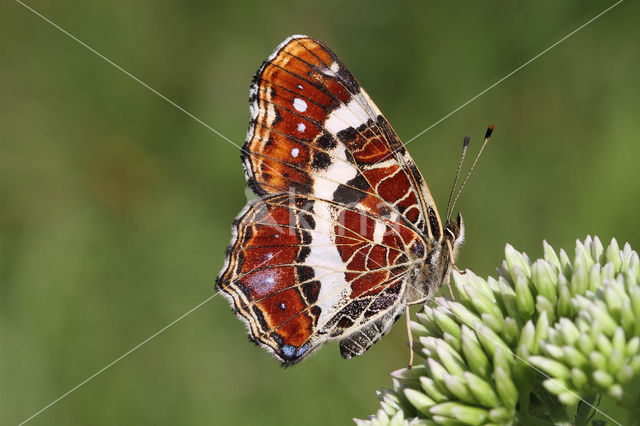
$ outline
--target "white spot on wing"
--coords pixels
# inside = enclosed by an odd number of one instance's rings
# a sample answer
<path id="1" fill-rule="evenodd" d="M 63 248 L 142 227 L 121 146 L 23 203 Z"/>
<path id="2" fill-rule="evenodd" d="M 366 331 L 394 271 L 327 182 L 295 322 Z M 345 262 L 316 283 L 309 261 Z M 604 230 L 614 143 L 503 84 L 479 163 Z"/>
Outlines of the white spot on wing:
<path id="1" fill-rule="evenodd" d="M 293 105 L 296 110 L 300 112 L 305 112 L 307 108 L 307 105 L 305 101 L 299 98 L 295 98 L 293 102 Z"/>
<path id="2" fill-rule="evenodd" d="M 273 291 L 275 282 L 274 276 L 274 272 L 270 271 L 262 271 L 249 274 L 244 279 L 246 284 L 260 297 L 265 296 L 269 294 Z"/>
<path id="3" fill-rule="evenodd" d="M 360 93 L 351 99 L 347 105 L 342 105 L 333 111 L 325 122 L 325 126 L 329 131 L 335 135 L 339 132 L 350 127 L 357 128 L 361 125 L 364 124 L 371 118 L 362 106 L 362 104 L 366 104 L 366 100 Z"/>
<path id="4" fill-rule="evenodd" d="M 334 71 L 332 72 L 337 73 L 339 70 L 339 66 L 337 62 L 333 62 L 330 67 L 331 71 Z"/>
<path id="5" fill-rule="evenodd" d="M 300 90 L 304 89 L 302 88 L 304 87 L 300 84 L 296 84 L 298 85 L 296 87 Z"/>
<path id="6" fill-rule="evenodd" d="M 291 151 L 291 155 L 294 157 L 298 157 L 299 153 L 299 149 L 297 148 L 293 148 Z"/>
<path id="7" fill-rule="evenodd" d="M 322 175 L 328 178 L 316 178 L 313 187 L 313 192 L 316 197 L 323 199 L 333 199 L 333 194 L 341 183 L 345 184 L 355 177 L 358 172 L 346 159 L 345 153 L 346 149 L 344 143 L 338 142 L 337 146 L 328 153 L 335 159 Z"/>
<path id="8" fill-rule="evenodd" d="M 373 236 L 373 241 L 378 244 L 382 243 L 382 242 L 386 228 L 386 226 L 381 222 L 377 221 L 375 224 Z"/>
<path id="9" fill-rule="evenodd" d="M 297 130 L 300 132 L 304 132 L 306 128 L 305 124 L 303 123 L 298 123 L 297 126 Z"/>

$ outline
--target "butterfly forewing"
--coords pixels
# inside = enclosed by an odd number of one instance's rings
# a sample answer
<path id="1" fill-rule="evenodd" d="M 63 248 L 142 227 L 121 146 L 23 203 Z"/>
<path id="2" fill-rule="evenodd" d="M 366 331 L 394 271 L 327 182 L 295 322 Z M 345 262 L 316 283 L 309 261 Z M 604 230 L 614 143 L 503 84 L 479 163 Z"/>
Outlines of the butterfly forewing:
<path id="1" fill-rule="evenodd" d="M 248 184 L 260 197 L 245 208 L 234 224 L 234 234 L 225 266 L 218 279 L 216 287 L 231 299 L 237 315 L 247 323 L 251 339 L 272 352 L 284 364 L 294 364 L 330 338 L 341 340 L 341 354 L 347 357 L 361 354 L 387 332 L 406 304 L 407 287 L 413 278 L 416 262 L 424 263 L 430 242 L 440 237 L 442 227 L 432 199 L 420 173 L 385 118 L 336 55 L 320 43 L 306 36 L 293 36 L 283 42 L 257 72 L 250 90 L 251 120 L 242 156 Z"/>

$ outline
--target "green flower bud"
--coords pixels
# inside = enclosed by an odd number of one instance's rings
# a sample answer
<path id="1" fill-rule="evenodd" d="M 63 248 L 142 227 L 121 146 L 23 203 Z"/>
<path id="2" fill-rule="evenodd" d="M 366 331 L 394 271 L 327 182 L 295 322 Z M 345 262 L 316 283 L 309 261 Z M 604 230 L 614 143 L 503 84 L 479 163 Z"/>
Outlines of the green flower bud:
<path id="1" fill-rule="evenodd" d="M 534 345 L 538 345 L 535 340 L 536 329 L 534 326 L 532 321 L 528 321 L 523 328 L 521 333 L 520 338 L 518 345 L 518 353 L 526 355 L 538 352 L 534 350 Z"/>
<path id="2" fill-rule="evenodd" d="M 497 424 L 509 424 L 514 420 L 514 416 L 513 411 L 508 409 L 504 407 L 498 407 L 490 410 L 489 413 L 489 419 L 493 422 Z"/>
<path id="3" fill-rule="evenodd" d="M 532 266 L 532 280 L 539 295 L 543 297 L 554 307 L 557 300 L 557 291 L 555 283 L 557 281 L 556 276 L 552 267 L 549 263 L 539 258 Z"/>
<path id="4" fill-rule="evenodd" d="M 582 368 L 586 367 L 588 363 L 587 357 L 575 347 L 566 345 L 561 348 L 564 354 L 563 359 L 566 360 L 567 364 L 573 367 Z"/>
<path id="5" fill-rule="evenodd" d="M 518 340 L 520 333 L 520 329 L 517 323 L 513 318 L 507 317 L 504 321 L 502 325 L 502 335 L 505 342 L 511 346 Z"/>
<path id="6" fill-rule="evenodd" d="M 564 276 L 571 276 L 572 265 L 570 260 L 568 256 L 564 250 L 560 248 L 559 254 L 559 258 L 561 266 L 561 271 Z"/>
<path id="7" fill-rule="evenodd" d="M 431 414 L 445 416 L 457 420 L 457 421 L 467 425 L 480 425 L 484 423 L 488 416 L 488 414 L 486 410 L 480 408 L 468 406 L 453 402 L 436 405 L 430 409 Z"/>
<path id="8" fill-rule="evenodd" d="M 535 310 L 533 295 L 532 295 L 527 278 L 522 274 L 516 273 L 517 278 L 515 280 L 516 301 L 517 307 L 521 317 L 526 320 L 532 317 Z M 518 267 L 514 267 L 514 271 L 518 269 Z"/>
<path id="9" fill-rule="evenodd" d="M 417 338 L 430 335 L 429 330 L 421 324 L 413 321 L 410 324 L 410 328 L 411 334 L 415 337 L 413 338 Z"/>
<path id="10" fill-rule="evenodd" d="M 490 373 L 490 363 L 478 340 L 476 335 L 470 328 L 463 324 L 462 329 L 462 351 L 471 371 L 477 375 L 483 377 L 487 377 Z"/>
<path id="11" fill-rule="evenodd" d="M 443 365 L 450 374 L 455 375 L 461 377 L 464 371 L 465 364 L 461 356 L 457 353 L 453 352 L 453 349 L 447 344 L 441 340 L 436 344 L 436 351 L 439 359 Z"/>
<path id="12" fill-rule="evenodd" d="M 554 378 L 561 379 L 566 379 L 570 377 L 570 370 L 563 364 L 559 362 L 545 357 L 539 356 L 529 356 L 528 360 L 532 363 L 532 364 L 548 374 L 550 376 Z"/>
<path id="13" fill-rule="evenodd" d="M 397 370 L 391 373 L 391 376 L 399 381 L 404 384 L 414 384 L 418 379 L 424 375 L 425 371 L 425 365 L 414 365 L 411 369 L 405 368 Z"/>
<path id="14" fill-rule="evenodd" d="M 568 387 L 567 383 L 563 380 L 554 378 L 550 378 L 543 381 L 544 388 L 548 390 L 551 394 L 559 395 L 567 391 Z"/>
<path id="15" fill-rule="evenodd" d="M 443 336 L 444 341 L 452 347 L 458 354 L 461 350 L 461 339 L 452 335 L 448 333 L 444 333 Z"/>
<path id="16" fill-rule="evenodd" d="M 564 404 L 568 406 L 575 406 L 580 401 L 580 397 L 574 392 L 568 391 L 569 392 L 564 392 L 558 395 L 558 399 Z"/>
<path id="17" fill-rule="evenodd" d="M 388 404 L 384 401 L 381 401 L 380 404 L 381 407 L 384 412 L 389 416 L 393 416 L 397 411 L 396 409 Z"/>
<path id="18" fill-rule="evenodd" d="M 434 310 L 434 315 L 436 322 L 442 331 L 454 335 L 452 336 L 460 337 L 461 333 L 460 327 L 451 317 L 446 311 L 445 307 L 439 307 Z"/>
<path id="19" fill-rule="evenodd" d="M 491 315 L 486 313 L 482 313 L 481 315 L 481 319 L 483 323 L 495 332 L 497 333 L 501 333 L 503 329 L 504 324 L 504 320 L 500 320 L 495 317 Z"/>
<path id="20" fill-rule="evenodd" d="M 436 360 L 432 358 L 427 358 L 427 364 L 430 375 L 433 379 L 440 387 L 442 389 L 446 389 L 445 380 L 445 376 L 447 372 L 443 365 Z"/>
<path id="21" fill-rule="evenodd" d="M 481 344 L 485 350 L 490 356 L 494 356 L 496 348 L 500 348 L 504 350 L 505 353 L 511 354 L 511 351 L 501 338 L 494 332 L 490 328 L 479 322 L 475 324 L 476 335 Z"/>
<path id="22" fill-rule="evenodd" d="M 614 398 L 614 399 L 619 400 L 621 399 L 624 393 L 622 386 L 618 384 L 614 384 L 609 388 L 607 393 Z"/>
<path id="23" fill-rule="evenodd" d="M 471 404 L 477 404 L 478 402 L 468 387 L 467 387 L 465 379 L 461 376 L 457 376 L 449 374 L 445 376 L 445 383 L 447 388 L 455 397 L 464 402 Z"/>
<path id="24" fill-rule="evenodd" d="M 517 320 L 520 318 L 520 312 L 519 314 L 516 298 L 516 293 L 509 283 L 504 277 L 500 276 L 497 281 L 500 288 L 503 304 L 508 316 Z"/>
<path id="25" fill-rule="evenodd" d="M 579 263 L 584 266 L 585 271 L 590 270 L 595 263 L 591 255 L 590 250 L 586 248 L 584 244 L 581 241 L 577 240 L 575 249 L 576 253 L 576 262 L 574 263 Z"/>
<path id="26" fill-rule="evenodd" d="M 604 334 L 599 334 L 596 338 L 596 345 L 600 352 L 602 354 L 606 357 L 610 356 L 612 351 L 612 347 L 611 343 Z"/>
<path id="27" fill-rule="evenodd" d="M 486 295 L 485 292 L 479 290 L 469 285 L 464 286 L 466 293 L 470 296 L 471 300 L 470 302 L 476 310 L 480 313 L 486 313 L 495 317 L 497 321 L 502 321 L 503 319 L 502 313 L 496 304 L 495 300 L 493 300 Z"/>
<path id="28" fill-rule="evenodd" d="M 577 295 L 584 294 L 588 288 L 588 277 L 587 270 L 581 263 L 574 271 L 570 283 L 570 290 L 573 295 Z"/>
<path id="29" fill-rule="evenodd" d="M 566 361 L 563 350 L 561 347 L 551 344 L 543 344 L 541 350 L 542 348 L 543 353 L 551 357 L 559 360 Z"/>
<path id="30" fill-rule="evenodd" d="M 403 389 L 404 394 L 413 407 L 414 407 L 420 412 L 426 415 L 430 414 L 428 409 L 437 404 L 436 402 L 423 393 L 413 389 L 409 388 Z"/>
<path id="31" fill-rule="evenodd" d="M 438 298 L 435 303 L 442 302 L 449 309 L 457 321 L 470 327 L 473 327 L 475 323 L 482 321 L 479 316 L 473 313 L 463 305 L 460 303 L 454 302 L 450 302 L 445 299 Z"/>
<path id="32" fill-rule="evenodd" d="M 599 263 L 604 263 L 605 257 L 605 250 L 600 240 L 596 235 L 593 239 L 593 243 L 591 245 L 591 255 L 594 260 Z"/>
<path id="33" fill-rule="evenodd" d="M 555 319 L 555 308 L 549 300 L 542 296 L 538 295 L 536 298 L 536 311 L 540 314 L 545 313 L 549 319 L 552 323 Z"/>
<path id="34" fill-rule="evenodd" d="M 625 383 L 632 379 L 634 374 L 633 368 L 629 365 L 625 365 L 620 368 L 620 369 L 616 375 L 616 380 L 620 383 Z"/>
<path id="35" fill-rule="evenodd" d="M 507 408 L 511 409 L 515 408 L 518 398 L 518 391 L 515 385 L 511 379 L 509 374 L 501 368 L 495 368 L 494 375 L 496 384 L 496 388 L 497 392 L 501 399 L 503 403 Z"/>
<path id="36" fill-rule="evenodd" d="M 636 336 L 629 340 L 629 341 L 626 346 L 626 352 L 627 356 L 632 356 L 637 354 L 640 349 L 640 337 Z"/>
<path id="37" fill-rule="evenodd" d="M 425 305 L 424 311 L 416 314 L 416 316 L 420 324 L 426 328 L 431 336 L 441 336 L 441 331 L 437 324 L 435 320 L 435 315 L 434 317 L 433 309 Z"/>
<path id="38" fill-rule="evenodd" d="M 582 369 L 576 368 L 572 368 L 571 371 L 571 380 L 574 385 L 576 389 L 581 389 L 586 388 L 586 387 L 588 383 L 588 378 L 586 374 Z"/>
<path id="39" fill-rule="evenodd" d="M 599 325 L 603 331 L 607 336 L 612 336 L 614 333 L 618 325 L 616 321 L 609 315 L 602 303 L 593 303 L 588 306 L 587 310 L 590 315 Z"/>
<path id="40" fill-rule="evenodd" d="M 507 244 L 505 250 L 505 258 L 510 271 L 514 271 L 516 269 L 515 266 L 524 273 L 526 277 L 531 277 L 531 268 L 529 264 L 521 253 L 517 251 L 509 244 Z M 512 276 L 513 281 L 516 282 L 516 277 Z"/>
<path id="41" fill-rule="evenodd" d="M 569 319 L 565 318 L 560 318 L 558 322 L 559 323 L 558 330 L 561 334 L 563 338 L 563 343 L 570 345 L 574 345 L 580 338 L 581 334 L 577 327 Z"/>
<path id="42" fill-rule="evenodd" d="M 500 404 L 498 397 L 491 385 L 479 376 L 469 372 L 465 372 L 464 377 L 469 388 L 478 402 L 482 405 L 489 408 L 497 406 Z"/>
<path id="43" fill-rule="evenodd" d="M 618 351 L 623 356 L 626 352 L 626 340 L 624 331 L 622 327 L 617 327 L 612 339 L 612 343 L 613 349 Z"/>
<path id="44" fill-rule="evenodd" d="M 584 334 L 579 336 L 579 338 L 577 342 L 577 346 L 581 351 L 584 354 L 588 356 L 590 355 L 594 348 L 594 342 L 591 340 L 590 336 Z"/>
<path id="45" fill-rule="evenodd" d="M 593 369 L 607 370 L 607 360 L 605 356 L 601 353 L 600 352 L 592 351 L 589 355 L 589 360 Z"/>
<path id="46" fill-rule="evenodd" d="M 404 424 L 404 414 L 401 410 L 392 417 L 390 421 L 389 426 L 403 426 Z"/>
<path id="47" fill-rule="evenodd" d="M 446 401 L 450 398 L 446 393 L 446 391 L 442 390 L 439 385 L 437 385 L 435 381 L 429 377 L 423 376 L 420 379 L 420 384 L 423 391 L 432 399 L 437 402 L 442 402 Z"/>
<path id="48" fill-rule="evenodd" d="M 608 261 L 613 263 L 614 269 L 617 272 L 621 270 L 622 264 L 622 258 L 621 253 L 619 249 L 618 244 L 615 238 L 613 238 L 610 244 L 607 248 L 607 252 L 606 254 Z"/>
<path id="49" fill-rule="evenodd" d="M 558 280 L 558 292 L 557 313 L 558 317 L 569 317 L 573 316 L 574 309 L 571 300 L 571 293 L 568 282 L 564 275 L 559 275 Z"/>
<path id="50" fill-rule="evenodd" d="M 595 370 L 592 374 L 595 383 L 601 387 L 606 389 L 614 384 L 614 379 L 610 374 L 603 370 Z"/>
<path id="51" fill-rule="evenodd" d="M 551 265 L 555 267 L 559 270 L 561 269 L 561 264 L 559 259 L 555 251 L 550 244 L 548 244 L 546 240 L 543 240 L 543 245 L 544 259 Z"/>

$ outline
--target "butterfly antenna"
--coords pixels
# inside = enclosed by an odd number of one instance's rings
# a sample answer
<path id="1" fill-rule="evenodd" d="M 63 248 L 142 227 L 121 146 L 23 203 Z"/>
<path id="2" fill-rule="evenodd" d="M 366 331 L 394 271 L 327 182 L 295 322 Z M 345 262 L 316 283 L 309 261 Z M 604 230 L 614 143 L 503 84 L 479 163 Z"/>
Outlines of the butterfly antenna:
<path id="1" fill-rule="evenodd" d="M 451 207 L 451 211 L 449 214 L 453 211 L 455 205 L 467 181 L 475 167 L 483 151 L 489 140 L 494 129 L 494 125 L 490 125 L 486 131 L 484 141 L 476 157 L 458 191 Z M 450 216 L 447 217 L 450 219 Z"/>
<path id="2" fill-rule="evenodd" d="M 463 144 L 463 148 L 460 160 L 458 166 L 456 174 L 451 189 L 446 211 L 446 218 L 448 222 L 451 215 L 450 206 L 451 208 L 451 203 L 453 196 L 461 170 L 468 148 L 470 141 L 470 137 L 468 134 L 464 139 Z"/>

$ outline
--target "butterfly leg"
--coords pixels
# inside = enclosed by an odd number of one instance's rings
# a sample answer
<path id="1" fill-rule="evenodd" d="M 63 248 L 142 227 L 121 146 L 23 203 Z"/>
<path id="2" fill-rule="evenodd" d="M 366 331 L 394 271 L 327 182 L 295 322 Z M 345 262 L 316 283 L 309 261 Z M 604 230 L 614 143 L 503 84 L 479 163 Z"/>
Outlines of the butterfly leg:
<path id="1" fill-rule="evenodd" d="M 409 305 L 407 304 L 405 308 L 406 323 L 409 342 L 410 356 L 409 362 L 407 366 L 408 369 L 411 369 L 413 365 L 414 358 L 413 345 L 413 337 L 411 332 L 411 328 L 410 313 Z"/>
<path id="2" fill-rule="evenodd" d="M 411 330 L 410 310 L 410 306 L 415 305 L 424 304 L 430 297 L 424 297 L 424 298 L 411 302 L 407 303 L 405 310 L 406 323 L 409 342 L 410 353 L 410 357 L 409 362 L 407 368 L 410 369 L 412 368 L 414 359 L 413 344 L 413 336 Z"/>

